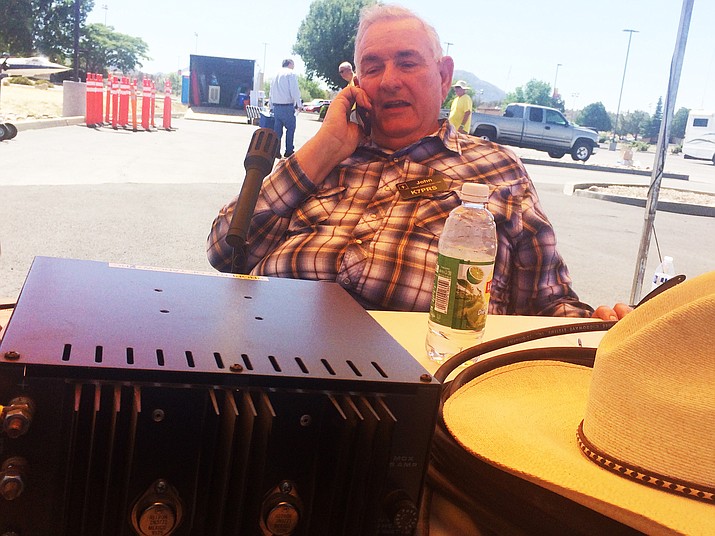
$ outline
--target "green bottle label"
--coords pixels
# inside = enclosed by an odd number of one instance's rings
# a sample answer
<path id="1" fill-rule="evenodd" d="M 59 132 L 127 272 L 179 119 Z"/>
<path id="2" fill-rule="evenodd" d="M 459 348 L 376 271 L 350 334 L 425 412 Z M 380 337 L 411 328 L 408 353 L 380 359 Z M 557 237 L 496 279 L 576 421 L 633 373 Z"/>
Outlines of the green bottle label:
<path id="1" fill-rule="evenodd" d="M 453 329 L 470 330 L 482 330 L 485 326 L 491 287 L 494 265 L 494 261 L 485 262 L 461 260 L 439 254 L 436 269 L 429 316 L 430 320 L 439 324 Z"/>

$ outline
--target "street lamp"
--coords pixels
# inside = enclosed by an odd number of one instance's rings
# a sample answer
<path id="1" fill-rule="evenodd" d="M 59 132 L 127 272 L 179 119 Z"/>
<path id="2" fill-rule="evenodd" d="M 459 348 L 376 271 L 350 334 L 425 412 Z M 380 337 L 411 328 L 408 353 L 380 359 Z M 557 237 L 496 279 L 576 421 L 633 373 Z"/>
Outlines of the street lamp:
<path id="1" fill-rule="evenodd" d="M 262 43 L 264 47 L 263 63 L 262 68 L 263 66 L 263 72 L 265 72 L 266 66 L 266 52 L 268 44 L 269 43 L 264 42 Z"/>
<path id="2" fill-rule="evenodd" d="M 553 98 L 555 99 L 557 95 L 557 83 L 558 73 L 559 69 L 562 64 L 558 63 L 556 67 L 555 77 L 554 82 L 552 97 Z"/>
<path id="3" fill-rule="evenodd" d="M 195 40 L 195 53 L 198 53 L 198 38 L 199 34 L 196 32 L 194 32 Z"/>
<path id="4" fill-rule="evenodd" d="M 625 78 L 628 61 L 630 46 L 633 33 L 638 33 L 638 30 L 628 29 L 624 29 L 623 32 L 629 32 L 629 36 L 625 61 L 622 80 L 617 108 L 616 118 L 613 130 L 613 135 L 612 140 L 609 146 L 609 151 L 615 151 L 617 143 L 616 142 L 616 132 L 617 130 L 620 112 L 621 101 Z"/>
<path id="5" fill-rule="evenodd" d="M 109 9 L 107 4 L 102 4 L 101 9 L 103 9 L 105 11 L 104 20 L 104 25 L 107 26 L 107 13 L 108 9 Z"/>
<path id="6" fill-rule="evenodd" d="M 455 44 L 450 42 L 445 42 L 445 43 L 447 46 L 446 50 L 445 55 L 448 55 L 449 53 L 449 49 L 450 45 L 451 45 Z"/>

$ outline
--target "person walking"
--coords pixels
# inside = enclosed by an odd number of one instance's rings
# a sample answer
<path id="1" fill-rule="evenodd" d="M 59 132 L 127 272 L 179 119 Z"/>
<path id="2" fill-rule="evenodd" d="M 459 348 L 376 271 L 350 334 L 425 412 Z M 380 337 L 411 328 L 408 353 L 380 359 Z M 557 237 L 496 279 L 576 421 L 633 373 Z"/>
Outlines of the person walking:
<path id="1" fill-rule="evenodd" d="M 470 88 L 465 81 L 461 80 L 453 84 L 456 96 L 452 102 L 449 117 L 449 121 L 459 132 L 463 133 L 470 134 L 471 124 L 471 116 L 473 103 L 471 98 L 465 91 Z"/>
<path id="2" fill-rule="evenodd" d="M 300 107 L 301 99 L 297 77 L 294 71 L 294 60 L 285 58 L 282 63 L 282 67 L 275 77 L 271 85 L 269 97 L 269 103 L 274 115 L 274 129 L 279 139 L 279 153 L 283 127 L 286 131 L 285 150 L 284 157 L 288 157 L 294 153 L 294 137 L 296 126 L 296 110 Z"/>

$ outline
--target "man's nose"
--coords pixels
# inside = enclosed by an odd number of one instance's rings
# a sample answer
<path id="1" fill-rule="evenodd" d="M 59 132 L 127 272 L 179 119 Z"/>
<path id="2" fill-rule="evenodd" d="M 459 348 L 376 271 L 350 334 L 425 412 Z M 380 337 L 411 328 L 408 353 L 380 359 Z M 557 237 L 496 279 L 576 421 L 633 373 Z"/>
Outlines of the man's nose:
<path id="1" fill-rule="evenodd" d="M 401 84 L 402 78 L 402 74 L 400 70 L 397 66 L 390 62 L 385 66 L 383 72 L 381 82 L 381 86 L 385 89 L 391 90 L 398 88 Z"/>

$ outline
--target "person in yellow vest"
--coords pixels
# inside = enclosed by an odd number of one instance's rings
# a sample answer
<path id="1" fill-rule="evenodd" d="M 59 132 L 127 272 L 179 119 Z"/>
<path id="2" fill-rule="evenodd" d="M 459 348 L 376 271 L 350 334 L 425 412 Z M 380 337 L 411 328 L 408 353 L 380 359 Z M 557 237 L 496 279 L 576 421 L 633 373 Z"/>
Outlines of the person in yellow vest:
<path id="1" fill-rule="evenodd" d="M 456 93 L 456 97 L 452 102 L 449 117 L 449 122 L 460 132 L 470 134 L 471 125 L 472 99 L 465 91 L 470 88 L 465 81 L 460 80 L 452 85 Z"/>

